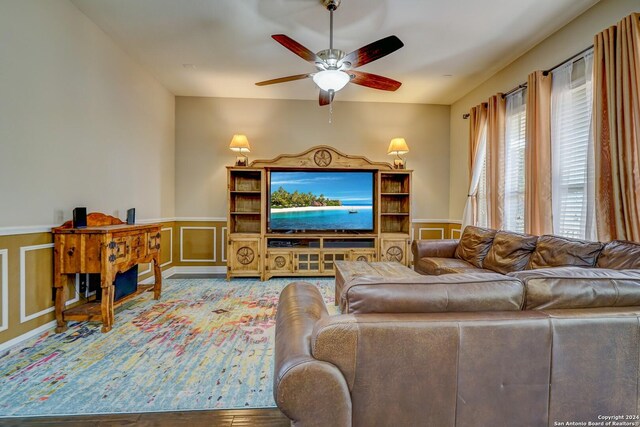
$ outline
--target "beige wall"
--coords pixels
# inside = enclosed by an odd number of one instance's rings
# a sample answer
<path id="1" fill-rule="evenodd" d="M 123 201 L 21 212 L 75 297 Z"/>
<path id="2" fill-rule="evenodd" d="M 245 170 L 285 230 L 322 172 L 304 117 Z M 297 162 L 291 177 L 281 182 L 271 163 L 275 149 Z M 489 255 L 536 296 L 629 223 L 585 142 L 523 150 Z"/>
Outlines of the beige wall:
<path id="1" fill-rule="evenodd" d="M 470 108 L 486 100 L 495 93 L 508 91 L 519 84 L 525 82 L 529 73 L 538 69 L 548 69 L 593 44 L 593 38 L 596 33 L 616 23 L 623 17 L 640 10 L 640 2 L 636 0 L 602 0 L 586 12 L 552 35 L 498 73 L 456 102 L 451 107 L 451 128 L 450 191 L 449 214 L 451 219 L 461 219 L 468 188 L 468 120 L 462 120 L 462 114 L 469 112 Z"/>
<path id="2" fill-rule="evenodd" d="M 272 158 L 283 153 L 297 153 L 316 145 L 330 145 L 347 154 L 363 155 L 374 161 L 393 161 L 386 151 L 392 137 L 399 136 L 405 137 L 411 150 L 407 157 L 408 169 L 414 169 L 414 219 L 447 219 L 449 202 L 449 107 L 434 105 L 375 103 L 335 102 L 333 109 L 333 122 L 329 123 L 329 108 L 319 108 L 317 101 L 176 97 L 176 217 L 226 217 L 226 166 L 234 164 L 235 156 L 228 148 L 233 133 L 246 133 L 251 145 L 250 160 Z"/>
<path id="3" fill-rule="evenodd" d="M 128 207 L 136 207 L 138 219 L 174 217 L 174 97 L 147 72 L 142 69 L 77 8 L 65 0 L 3 0 L 0 4 L 0 178 L 0 227 L 60 224 L 71 217 L 71 210 L 76 206 L 87 206 L 90 211 L 99 211 L 124 217 Z"/>

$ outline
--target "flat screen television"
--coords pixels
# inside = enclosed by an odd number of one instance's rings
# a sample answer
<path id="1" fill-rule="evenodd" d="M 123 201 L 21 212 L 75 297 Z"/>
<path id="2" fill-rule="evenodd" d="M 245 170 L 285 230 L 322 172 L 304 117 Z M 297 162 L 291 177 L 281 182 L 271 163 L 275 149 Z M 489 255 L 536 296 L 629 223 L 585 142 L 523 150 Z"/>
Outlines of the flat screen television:
<path id="1" fill-rule="evenodd" d="M 373 206 L 374 202 L 374 171 L 271 171 L 270 176 L 268 229 L 272 232 L 330 231 L 341 232 L 371 232 L 374 228 Z"/>

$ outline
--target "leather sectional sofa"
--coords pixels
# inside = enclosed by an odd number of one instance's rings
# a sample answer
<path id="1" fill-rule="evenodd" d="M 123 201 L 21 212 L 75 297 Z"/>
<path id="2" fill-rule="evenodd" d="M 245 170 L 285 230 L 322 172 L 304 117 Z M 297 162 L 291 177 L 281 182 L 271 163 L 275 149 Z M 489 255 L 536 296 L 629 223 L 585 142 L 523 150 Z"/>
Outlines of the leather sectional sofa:
<path id="1" fill-rule="evenodd" d="M 415 270 L 421 274 L 436 275 L 455 273 L 472 273 L 495 272 L 505 274 L 512 272 L 535 269 L 570 266 L 591 268 L 622 269 L 640 269 L 640 244 L 617 240 L 605 244 L 550 235 L 535 236 L 505 231 L 499 231 L 471 226 L 466 227 L 460 240 L 413 240 L 412 249 Z"/>
<path id="2" fill-rule="evenodd" d="M 274 394 L 278 407 L 298 426 L 550 426 L 605 421 L 607 416 L 640 414 L 640 245 L 628 242 L 592 243 L 547 236 L 502 236 L 502 232 L 472 228 L 465 231 L 460 241 L 414 242 L 415 270 L 443 274 L 401 279 L 354 278 L 371 284 L 352 296 L 350 313 L 330 316 L 317 287 L 303 282 L 289 284 L 281 294 L 277 313 Z"/>

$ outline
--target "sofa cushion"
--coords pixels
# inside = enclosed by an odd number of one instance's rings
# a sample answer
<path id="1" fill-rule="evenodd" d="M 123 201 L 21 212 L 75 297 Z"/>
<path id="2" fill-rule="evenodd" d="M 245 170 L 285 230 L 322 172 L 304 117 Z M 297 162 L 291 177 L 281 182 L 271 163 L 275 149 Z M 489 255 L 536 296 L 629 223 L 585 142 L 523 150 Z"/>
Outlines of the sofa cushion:
<path id="1" fill-rule="evenodd" d="M 618 270 L 594 268 L 567 267 L 549 268 L 516 272 L 507 274 L 522 281 L 525 287 L 525 309 L 558 309 L 581 308 L 640 306 L 640 270 Z"/>
<path id="2" fill-rule="evenodd" d="M 552 267 L 574 266 L 583 267 L 591 267 L 595 266 L 597 258 L 604 245 L 600 243 L 549 235 L 543 235 L 538 238 L 535 251 L 532 253 L 527 269 L 534 269 Z"/>
<path id="3" fill-rule="evenodd" d="M 504 231 L 498 231 L 493 239 L 493 243 L 488 253 L 483 262 L 483 268 L 488 269 L 505 274 L 512 271 L 518 271 L 522 270 L 528 265 L 531 254 L 535 250 L 538 237 L 536 236 Z"/>
<path id="4" fill-rule="evenodd" d="M 496 231 L 491 229 L 487 229 L 473 226 L 467 226 L 464 230 L 457 248 L 456 247 L 455 257 L 466 261 L 478 268 L 483 268 L 482 263 L 488 252 L 492 244 Z"/>
<path id="5" fill-rule="evenodd" d="M 495 273 L 486 273 L 480 274 L 472 273 L 470 274 L 450 274 L 438 276 L 425 276 L 405 278 L 383 278 L 370 276 L 354 277 L 345 283 L 341 297 L 344 302 L 345 313 L 416 313 L 439 312 L 490 311 L 507 311 L 520 310 L 524 300 L 524 286 L 518 279 Z"/>
<path id="6" fill-rule="evenodd" d="M 414 269 L 419 273 L 427 275 L 436 275 L 458 273 L 485 272 L 492 272 L 489 270 L 484 270 L 476 267 L 466 261 L 460 259 L 454 258 L 425 257 L 415 261 Z"/>
<path id="7" fill-rule="evenodd" d="M 640 244 L 632 242 L 619 240 L 615 240 L 606 244 L 599 256 L 596 265 L 601 268 L 622 269 L 640 269 Z"/>

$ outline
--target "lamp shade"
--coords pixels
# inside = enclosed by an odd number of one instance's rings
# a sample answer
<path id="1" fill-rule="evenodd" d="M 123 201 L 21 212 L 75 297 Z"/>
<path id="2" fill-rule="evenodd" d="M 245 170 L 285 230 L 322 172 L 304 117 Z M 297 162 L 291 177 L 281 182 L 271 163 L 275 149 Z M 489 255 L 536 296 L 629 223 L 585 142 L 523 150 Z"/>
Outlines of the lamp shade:
<path id="1" fill-rule="evenodd" d="M 313 80 L 319 88 L 325 91 L 334 90 L 332 91 L 336 92 L 340 90 L 350 81 L 350 76 L 346 73 L 342 71 L 336 70 L 325 70 L 316 73 L 313 77 Z"/>
<path id="2" fill-rule="evenodd" d="M 248 140 L 246 136 L 241 134 L 237 134 L 233 136 L 233 137 L 229 147 L 232 151 L 241 152 L 239 153 L 246 152 L 250 152 L 250 146 Z"/>
<path id="3" fill-rule="evenodd" d="M 404 138 L 393 138 L 390 143 L 388 150 L 388 155 L 400 155 L 408 153 L 409 149 L 406 142 Z"/>

